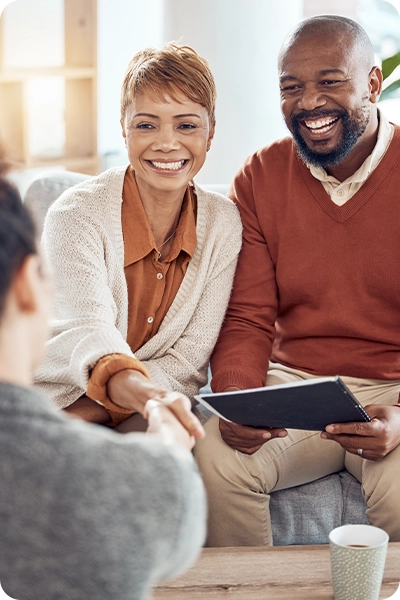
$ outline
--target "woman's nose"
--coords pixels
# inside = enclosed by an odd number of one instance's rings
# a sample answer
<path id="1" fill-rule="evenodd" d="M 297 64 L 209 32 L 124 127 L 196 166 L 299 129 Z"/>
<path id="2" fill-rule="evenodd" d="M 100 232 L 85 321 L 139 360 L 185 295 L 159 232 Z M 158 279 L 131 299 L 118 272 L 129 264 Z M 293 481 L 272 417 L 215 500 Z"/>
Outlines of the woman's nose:
<path id="1" fill-rule="evenodd" d="M 161 150 L 166 152 L 168 151 L 175 150 L 180 148 L 180 143 L 178 138 L 178 134 L 174 128 L 168 128 L 161 128 L 159 131 L 157 136 L 152 145 L 153 149 Z"/>

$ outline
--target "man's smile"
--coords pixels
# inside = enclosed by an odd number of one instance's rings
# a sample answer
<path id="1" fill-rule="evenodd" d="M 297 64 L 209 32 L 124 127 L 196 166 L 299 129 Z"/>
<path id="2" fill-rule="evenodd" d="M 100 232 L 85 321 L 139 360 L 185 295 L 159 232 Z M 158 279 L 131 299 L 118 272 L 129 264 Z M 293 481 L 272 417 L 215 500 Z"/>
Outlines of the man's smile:
<path id="1" fill-rule="evenodd" d="M 324 134 L 330 132 L 333 128 L 334 124 L 339 120 L 339 117 L 328 117 L 324 118 L 321 118 L 317 120 L 304 120 L 303 123 L 307 129 L 313 133 L 320 134 Z"/>

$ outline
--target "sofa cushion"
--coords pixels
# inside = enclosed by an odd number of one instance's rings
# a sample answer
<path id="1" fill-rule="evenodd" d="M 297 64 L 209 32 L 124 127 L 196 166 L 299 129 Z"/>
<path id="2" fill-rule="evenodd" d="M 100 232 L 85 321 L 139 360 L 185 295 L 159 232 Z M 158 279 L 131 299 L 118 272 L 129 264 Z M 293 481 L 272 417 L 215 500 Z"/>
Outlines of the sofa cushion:
<path id="1" fill-rule="evenodd" d="M 328 535 L 331 530 L 343 524 L 355 523 L 368 524 L 366 517 L 366 505 L 362 495 L 360 483 L 349 473 L 345 470 L 338 473 L 329 475 L 310 483 L 288 489 L 276 491 L 271 494 L 270 507 L 274 545 L 321 544 L 329 543 Z"/>
<path id="2" fill-rule="evenodd" d="M 29 207 L 34 217 L 38 233 L 41 234 L 45 217 L 49 207 L 65 190 L 89 178 L 89 175 L 74 172 L 64 171 L 59 171 L 55 172 L 50 171 L 43 172 L 31 182 L 27 189 L 23 199 L 25 204 Z"/>

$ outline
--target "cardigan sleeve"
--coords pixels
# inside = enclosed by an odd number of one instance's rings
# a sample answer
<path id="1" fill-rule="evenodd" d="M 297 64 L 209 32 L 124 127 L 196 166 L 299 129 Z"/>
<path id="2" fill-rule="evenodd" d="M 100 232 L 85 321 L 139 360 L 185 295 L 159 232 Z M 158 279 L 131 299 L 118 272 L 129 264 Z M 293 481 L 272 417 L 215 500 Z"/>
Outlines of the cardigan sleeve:
<path id="1" fill-rule="evenodd" d="M 90 372 L 101 358 L 110 354 L 121 354 L 136 359 L 125 339 L 126 315 L 121 314 L 121 307 L 127 306 L 127 296 L 126 283 L 123 272 L 123 247 L 120 220 L 120 210 L 121 200 L 115 193 L 105 192 L 102 186 L 86 183 L 86 189 L 68 190 L 50 209 L 46 219 L 42 239 L 43 249 L 53 273 L 55 293 L 51 338 L 47 343 L 45 357 L 35 375 L 35 385 L 44 391 L 62 408 L 70 405 L 86 391 Z"/>
<path id="2" fill-rule="evenodd" d="M 107 384 L 110 378 L 115 374 L 126 369 L 133 369 L 138 371 L 147 377 L 149 377 L 147 370 L 141 362 L 134 358 L 118 354 L 112 354 L 104 357 L 99 360 L 91 372 L 86 392 L 87 396 L 104 406 L 110 415 L 111 419 L 110 425 L 115 426 L 136 412 L 130 409 L 124 408 L 114 403 L 109 397 L 107 391 Z"/>

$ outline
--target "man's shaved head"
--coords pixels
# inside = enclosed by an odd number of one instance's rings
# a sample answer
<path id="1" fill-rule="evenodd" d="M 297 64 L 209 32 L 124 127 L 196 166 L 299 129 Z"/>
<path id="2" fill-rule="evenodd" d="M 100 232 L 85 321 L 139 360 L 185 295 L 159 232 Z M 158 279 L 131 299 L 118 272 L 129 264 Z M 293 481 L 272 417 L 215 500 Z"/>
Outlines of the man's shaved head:
<path id="1" fill-rule="evenodd" d="M 289 49 L 299 41 L 305 40 L 308 38 L 328 36 L 331 40 L 334 35 L 337 44 L 345 44 L 350 46 L 356 51 L 357 59 L 365 65 L 368 73 L 374 65 L 374 51 L 370 40 L 364 29 L 357 23 L 351 19 L 346 17 L 333 15 L 320 15 L 303 20 L 289 32 L 282 45 L 279 55 L 278 64 L 281 65 L 282 58 Z"/>

